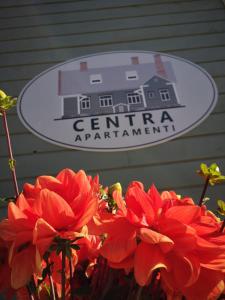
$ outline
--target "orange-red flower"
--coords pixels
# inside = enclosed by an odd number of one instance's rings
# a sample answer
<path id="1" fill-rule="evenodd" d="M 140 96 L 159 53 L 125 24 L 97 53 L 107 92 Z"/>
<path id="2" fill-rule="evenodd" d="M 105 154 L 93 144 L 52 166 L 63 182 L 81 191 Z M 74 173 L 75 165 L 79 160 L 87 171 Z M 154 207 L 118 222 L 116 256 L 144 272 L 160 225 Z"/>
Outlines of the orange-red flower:
<path id="1" fill-rule="evenodd" d="M 111 225 L 107 218 L 101 220 L 98 225 L 107 232 L 107 236 L 100 253 L 107 259 L 112 267 L 129 268 L 133 267 L 136 280 L 139 285 L 143 286 L 149 283 L 154 270 L 160 269 L 162 279 L 171 290 L 177 291 L 183 294 L 188 293 L 188 288 L 192 286 L 199 280 L 199 284 L 201 284 L 201 277 L 205 270 L 212 270 L 223 276 L 222 274 L 225 270 L 225 247 L 221 245 L 225 237 L 216 237 L 215 233 L 218 232 L 219 224 L 215 217 L 209 214 L 205 208 L 196 206 L 190 198 L 185 198 L 181 199 L 173 192 L 164 192 L 161 197 L 154 186 L 146 193 L 141 184 L 134 182 L 129 187 L 126 194 L 124 203 L 121 195 L 115 192 L 113 196 L 118 205 L 118 214 L 111 216 Z"/>
<path id="2" fill-rule="evenodd" d="M 218 299 L 218 298 L 224 290 L 225 287 L 224 282 L 224 275 L 220 272 L 202 267 L 197 281 L 191 286 L 185 290 L 184 289 L 184 293 L 187 299 L 195 300 L 204 299 L 210 300 L 214 300 Z"/>
<path id="3" fill-rule="evenodd" d="M 12 269 L 12 287 L 19 288 L 27 284 L 33 273 L 40 274 L 41 268 L 41 258 L 49 247 L 57 235 L 69 239 L 74 239 L 82 229 L 82 227 L 88 223 L 96 212 L 98 200 L 97 196 L 98 188 L 98 178 L 92 180 L 91 177 L 87 177 L 84 171 L 80 171 L 76 173 L 69 169 L 65 169 L 58 174 L 55 178 L 51 176 L 41 176 L 37 178 L 35 185 L 25 184 L 23 193 L 18 198 L 16 204 L 11 202 L 8 207 L 8 218 L 1 223 L 0 228 L 0 232 L 3 239 L 10 242 L 10 266 Z"/>
<path id="4" fill-rule="evenodd" d="M 9 263 L 11 270 L 11 284 L 14 289 L 17 289 L 26 285 L 29 281 L 33 273 L 40 274 L 41 262 L 39 253 L 36 247 L 32 242 L 33 238 L 33 228 L 35 224 L 32 218 L 29 218 L 25 213 L 21 211 L 17 205 L 12 202 L 10 202 L 8 206 L 8 219 L 3 220 L 0 224 L 0 233 L 2 238 L 9 243 Z"/>

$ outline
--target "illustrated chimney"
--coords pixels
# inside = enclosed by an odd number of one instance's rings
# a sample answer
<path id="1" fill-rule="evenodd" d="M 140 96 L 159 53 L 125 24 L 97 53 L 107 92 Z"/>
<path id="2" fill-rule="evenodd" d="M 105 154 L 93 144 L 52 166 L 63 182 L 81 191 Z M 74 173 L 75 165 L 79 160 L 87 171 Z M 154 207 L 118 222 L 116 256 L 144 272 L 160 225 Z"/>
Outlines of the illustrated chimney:
<path id="1" fill-rule="evenodd" d="M 155 66 L 157 75 L 161 76 L 159 77 L 167 78 L 167 76 L 165 68 L 160 54 L 155 54 L 154 57 Z"/>
<path id="2" fill-rule="evenodd" d="M 62 72 L 60 69 L 58 72 L 58 95 L 61 95 L 61 84 Z"/>
<path id="3" fill-rule="evenodd" d="M 136 65 L 139 64 L 139 59 L 136 55 L 135 57 L 131 57 L 131 61 L 132 65 Z"/>
<path id="4" fill-rule="evenodd" d="M 88 68 L 87 63 L 86 61 L 82 61 L 84 62 L 80 62 L 80 71 L 87 71 Z"/>

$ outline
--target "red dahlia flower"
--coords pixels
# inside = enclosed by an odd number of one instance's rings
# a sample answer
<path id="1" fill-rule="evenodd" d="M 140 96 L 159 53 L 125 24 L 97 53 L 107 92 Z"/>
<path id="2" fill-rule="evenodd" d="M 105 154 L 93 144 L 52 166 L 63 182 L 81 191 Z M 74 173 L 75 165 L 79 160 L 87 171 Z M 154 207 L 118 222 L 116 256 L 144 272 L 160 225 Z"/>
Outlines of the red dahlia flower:
<path id="1" fill-rule="evenodd" d="M 117 268 L 134 268 L 134 273 L 137 283 L 142 286 L 146 285 L 150 282 L 154 270 L 161 269 L 161 278 L 165 285 L 169 289 L 188 296 L 193 285 L 198 281 L 198 285 L 204 284 L 201 278 L 205 276 L 205 273 L 214 271 L 219 279 L 216 284 L 220 282 L 224 277 L 223 272 L 225 272 L 225 246 L 221 246 L 225 238 L 224 234 L 217 238 L 218 229 L 220 225 L 216 219 L 203 207 L 196 206 L 190 198 L 185 198 L 181 199 L 173 192 L 164 192 L 161 197 L 154 186 L 146 193 L 141 184 L 136 182 L 129 186 L 124 201 L 120 193 L 115 192 L 113 195 L 118 207 L 118 211 L 117 215 L 111 215 L 111 222 L 109 222 L 110 217 L 104 218 L 96 223 L 100 230 L 107 232 L 107 236 L 100 253 L 106 258 L 111 266 Z M 199 292 L 199 299 L 204 299 L 205 290 L 203 294 L 200 287 Z M 206 292 L 210 294 L 212 290 Z"/>
<path id="2" fill-rule="evenodd" d="M 51 176 L 41 176 L 37 178 L 35 185 L 25 184 L 23 193 L 19 195 L 16 203 L 10 202 L 8 208 L 8 219 L 2 221 L 0 225 L 0 234 L 2 238 L 10 243 L 10 266 L 12 269 L 12 286 L 15 288 L 20 288 L 28 283 L 33 273 L 41 274 L 41 258 L 57 236 L 72 240 L 80 235 L 83 226 L 89 222 L 95 213 L 97 209 L 98 200 L 97 196 L 98 188 L 98 177 L 93 180 L 82 171 L 75 173 L 71 170 L 65 169 L 58 174 L 55 178 Z"/>

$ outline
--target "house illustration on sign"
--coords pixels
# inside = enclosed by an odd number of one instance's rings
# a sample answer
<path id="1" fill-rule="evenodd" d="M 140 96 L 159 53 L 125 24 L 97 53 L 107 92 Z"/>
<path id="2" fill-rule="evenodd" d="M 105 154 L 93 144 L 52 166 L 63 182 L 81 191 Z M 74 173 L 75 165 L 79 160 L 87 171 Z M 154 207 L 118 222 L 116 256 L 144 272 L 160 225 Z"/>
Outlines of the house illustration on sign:
<path id="1" fill-rule="evenodd" d="M 130 65 L 125 65 L 96 68 L 89 68 L 87 61 L 80 62 L 80 70 L 60 70 L 58 73 L 58 94 L 62 102 L 62 107 L 61 118 L 65 119 L 88 116 L 133 112 L 149 110 L 174 108 L 181 106 L 178 94 L 176 90 L 176 78 L 170 61 L 163 62 L 162 58 L 160 54 L 154 54 L 154 62 L 148 63 L 140 63 L 138 56 L 130 57 Z"/>

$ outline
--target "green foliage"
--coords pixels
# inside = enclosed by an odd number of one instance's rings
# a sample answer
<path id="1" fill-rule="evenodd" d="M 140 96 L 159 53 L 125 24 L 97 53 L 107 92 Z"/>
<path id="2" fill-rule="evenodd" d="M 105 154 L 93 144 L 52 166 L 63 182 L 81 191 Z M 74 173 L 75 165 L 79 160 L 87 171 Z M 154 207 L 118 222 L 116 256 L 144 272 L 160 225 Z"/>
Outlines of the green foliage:
<path id="1" fill-rule="evenodd" d="M 14 159 L 9 159 L 8 161 L 11 172 L 12 171 L 15 169 L 16 160 Z"/>
<path id="2" fill-rule="evenodd" d="M 116 213 L 116 212 L 118 208 L 116 201 L 113 199 L 113 195 L 114 191 L 116 191 L 122 194 L 122 188 L 121 184 L 117 182 L 109 187 L 107 192 L 106 193 L 104 189 L 102 189 L 102 199 L 107 202 L 108 206 L 108 211 L 112 213 Z"/>
<path id="3" fill-rule="evenodd" d="M 62 238 L 58 236 L 54 239 L 54 242 L 52 246 L 51 244 L 50 251 L 54 251 L 55 250 L 57 255 L 58 255 L 62 252 L 65 252 L 65 255 L 69 260 L 72 256 L 72 251 L 71 249 L 79 250 L 81 248 L 76 244 L 75 243 L 76 241 L 82 238 L 83 237 L 78 237 L 72 240 Z"/>
<path id="4" fill-rule="evenodd" d="M 225 202 L 222 200 L 218 200 L 217 203 L 218 207 L 217 211 L 220 215 L 225 216 Z"/>
<path id="5" fill-rule="evenodd" d="M 0 196 L 0 208 L 2 206 L 6 206 L 9 202 L 14 201 L 17 199 L 14 197 L 5 197 L 1 198 Z"/>
<path id="6" fill-rule="evenodd" d="M 0 111 L 3 110 L 1 111 L 6 111 L 10 109 L 16 105 L 17 99 L 17 98 L 10 96 L 6 95 L 1 89 L 0 91 Z"/>
<path id="7" fill-rule="evenodd" d="M 199 175 L 203 176 L 205 179 L 209 181 L 210 185 L 214 185 L 221 182 L 225 180 L 225 176 L 222 175 L 218 166 L 216 163 L 211 164 L 209 167 L 205 164 L 203 162 L 200 166 L 200 170 L 198 171 L 197 171 Z"/>

